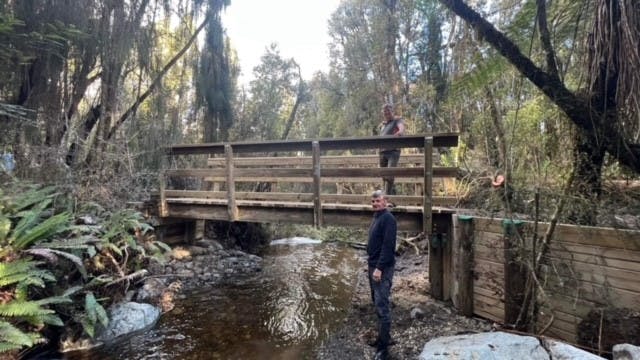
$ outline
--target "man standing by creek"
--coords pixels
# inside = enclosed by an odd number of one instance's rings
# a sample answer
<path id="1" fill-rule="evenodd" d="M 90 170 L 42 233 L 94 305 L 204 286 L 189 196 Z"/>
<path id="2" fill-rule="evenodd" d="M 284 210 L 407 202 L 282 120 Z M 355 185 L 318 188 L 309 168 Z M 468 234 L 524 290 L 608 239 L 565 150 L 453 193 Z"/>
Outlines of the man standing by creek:
<path id="1" fill-rule="evenodd" d="M 389 359 L 390 330 L 391 326 L 390 301 L 392 282 L 394 272 L 397 224 L 396 220 L 387 208 L 387 199 L 383 191 L 377 190 L 372 193 L 371 201 L 372 207 L 375 212 L 369 230 L 367 249 L 368 259 L 368 274 L 372 300 L 375 307 L 378 320 L 378 336 L 375 343 L 377 350 L 374 359 Z"/>

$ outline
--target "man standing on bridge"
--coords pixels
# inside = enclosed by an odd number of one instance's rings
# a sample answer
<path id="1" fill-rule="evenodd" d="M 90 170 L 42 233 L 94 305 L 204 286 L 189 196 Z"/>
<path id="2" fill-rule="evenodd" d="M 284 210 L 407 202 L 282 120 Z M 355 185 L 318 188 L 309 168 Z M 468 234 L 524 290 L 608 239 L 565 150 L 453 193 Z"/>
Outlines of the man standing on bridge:
<path id="1" fill-rule="evenodd" d="M 389 359 L 388 347 L 390 343 L 390 329 L 391 325 L 390 308 L 390 298 L 395 262 L 395 255 L 397 224 L 396 220 L 387 208 L 387 201 L 386 196 L 381 190 L 377 190 L 372 193 L 371 201 L 372 207 L 375 212 L 369 230 L 367 249 L 368 259 L 368 273 L 372 299 L 378 319 L 378 336 L 375 344 L 377 349 L 374 359 Z"/>
<path id="2" fill-rule="evenodd" d="M 393 105 L 389 103 L 383 104 L 383 113 L 384 119 L 380 126 L 380 136 L 386 136 L 390 135 L 397 136 L 403 136 L 405 131 L 405 126 L 402 118 L 394 116 Z M 395 167 L 398 165 L 400 155 L 400 149 L 382 149 L 379 154 L 380 160 L 380 168 Z M 387 195 L 395 195 L 396 193 L 394 183 L 394 177 L 383 177 L 385 191 Z"/>

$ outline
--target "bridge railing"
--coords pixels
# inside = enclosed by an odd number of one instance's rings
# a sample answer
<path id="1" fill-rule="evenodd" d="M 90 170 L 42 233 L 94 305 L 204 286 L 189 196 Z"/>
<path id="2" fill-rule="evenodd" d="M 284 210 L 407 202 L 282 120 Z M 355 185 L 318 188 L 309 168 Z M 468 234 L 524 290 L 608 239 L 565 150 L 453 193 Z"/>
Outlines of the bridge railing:
<path id="1" fill-rule="evenodd" d="M 384 177 L 394 177 L 397 184 L 405 190 L 403 194 L 391 196 L 390 200 L 400 209 L 417 208 L 422 211 L 425 217 L 423 225 L 426 230 L 431 228 L 431 214 L 434 206 L 450 206 L 456 198 L 445 196 L 433 196 L 433 178 L 455 178 L 458 168 L 433 166 L 433 147 L 457 147 L 458 135 L 449 133 L 415 135 L 399 137 L 370 137 L 358 138 L 225 143 L 211 144 L 178 145 L 167 148 L 167 154 L 171 156 L 205 154 L 210 155 L 206 168 L 168 169 L 161 175 L 160 212 L 162 216 L 170 216 L 171 203 L 215 204 L 227 206 L 227 221 L 243 220 L 243 214 L 238 210 L 242 205 L 263 206 L 311 207 L 313 211 L 313 224 L 320 227 L 323 223 L 323 209 L 330 207 L 368 207 L 370 193 L 373 188 L 380 188 Z M 401 155 L 400 162 L 397 168 L 379 168 L 378 156 L 373 154 L 376 150 L 385 148 L 412 148 L 415 153 Z M 198 189 L 177 189 L 174 184 L 176 178 L 196 178 L 207 185 Z M 367 152 L 371 154 L 347 155 L 335 155 L 340 152 Z"/>

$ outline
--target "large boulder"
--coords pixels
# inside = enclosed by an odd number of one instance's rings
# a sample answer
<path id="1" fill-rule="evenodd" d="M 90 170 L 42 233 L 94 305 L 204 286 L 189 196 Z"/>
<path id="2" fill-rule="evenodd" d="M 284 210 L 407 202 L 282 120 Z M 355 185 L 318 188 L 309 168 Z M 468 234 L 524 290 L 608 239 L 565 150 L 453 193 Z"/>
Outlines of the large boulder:
<path id="1" fill-rule="evenodd" d="M 602 358 L 558 341 L 544 339 L 544 346 L 537 338 L 530 336 L 523 336 L 502 332 L 486 332 L 488 333 L 470 334 L 437 338 L 428 342 L 424 347 L 419 360 L 435 360 L 450 359 L 463 360 L 467 359 L 510 360 L 514 359 L 545 360 L 555 359 L 564 360 L 602 360 Z"/>
<path id="2" fill-rule="evenodd" d="M 613 347 L 613 360 L 640 360 L 640 347 L 629 344 L 618 344 Z"/>
<path id="3" fill-rule="evenodd" d="M 153 326 L 159 318 L 161 313 L 160 309 L 150 304 L 144 303 L 127 302 L 114 305 L 109 312 L 109 323 L 106 329 L 104 329 L 97 335 L 97 340 L 107 343 L 123 335 L 147 329 Z"/>

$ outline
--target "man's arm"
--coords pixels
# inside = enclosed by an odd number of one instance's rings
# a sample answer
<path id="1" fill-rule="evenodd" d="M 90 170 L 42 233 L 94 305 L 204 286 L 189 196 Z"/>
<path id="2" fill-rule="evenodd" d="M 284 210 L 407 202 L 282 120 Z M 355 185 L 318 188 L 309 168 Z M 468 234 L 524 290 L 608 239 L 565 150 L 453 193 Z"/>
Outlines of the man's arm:
<path id="1" fill-rule="evenodd" d="M 380 256 L 377 264 L 376 268 L 381 270 L 389 265 L 393 263 L 393 261 L 395 254 L 396 240 L 397 228 L 397 224 L 395 220 L 392 215 L 388 214 L 385 218 L 383 229 L 383 238 Z"/>
<path id="2" fill-rule="evenodd" d="M 400 136 L 404 135 L 405 129 L 405 125 L 403 119 L 399 118 L 396 122 L 396 126 L 398 130 L 394 135 L 399 136 Z"/>

